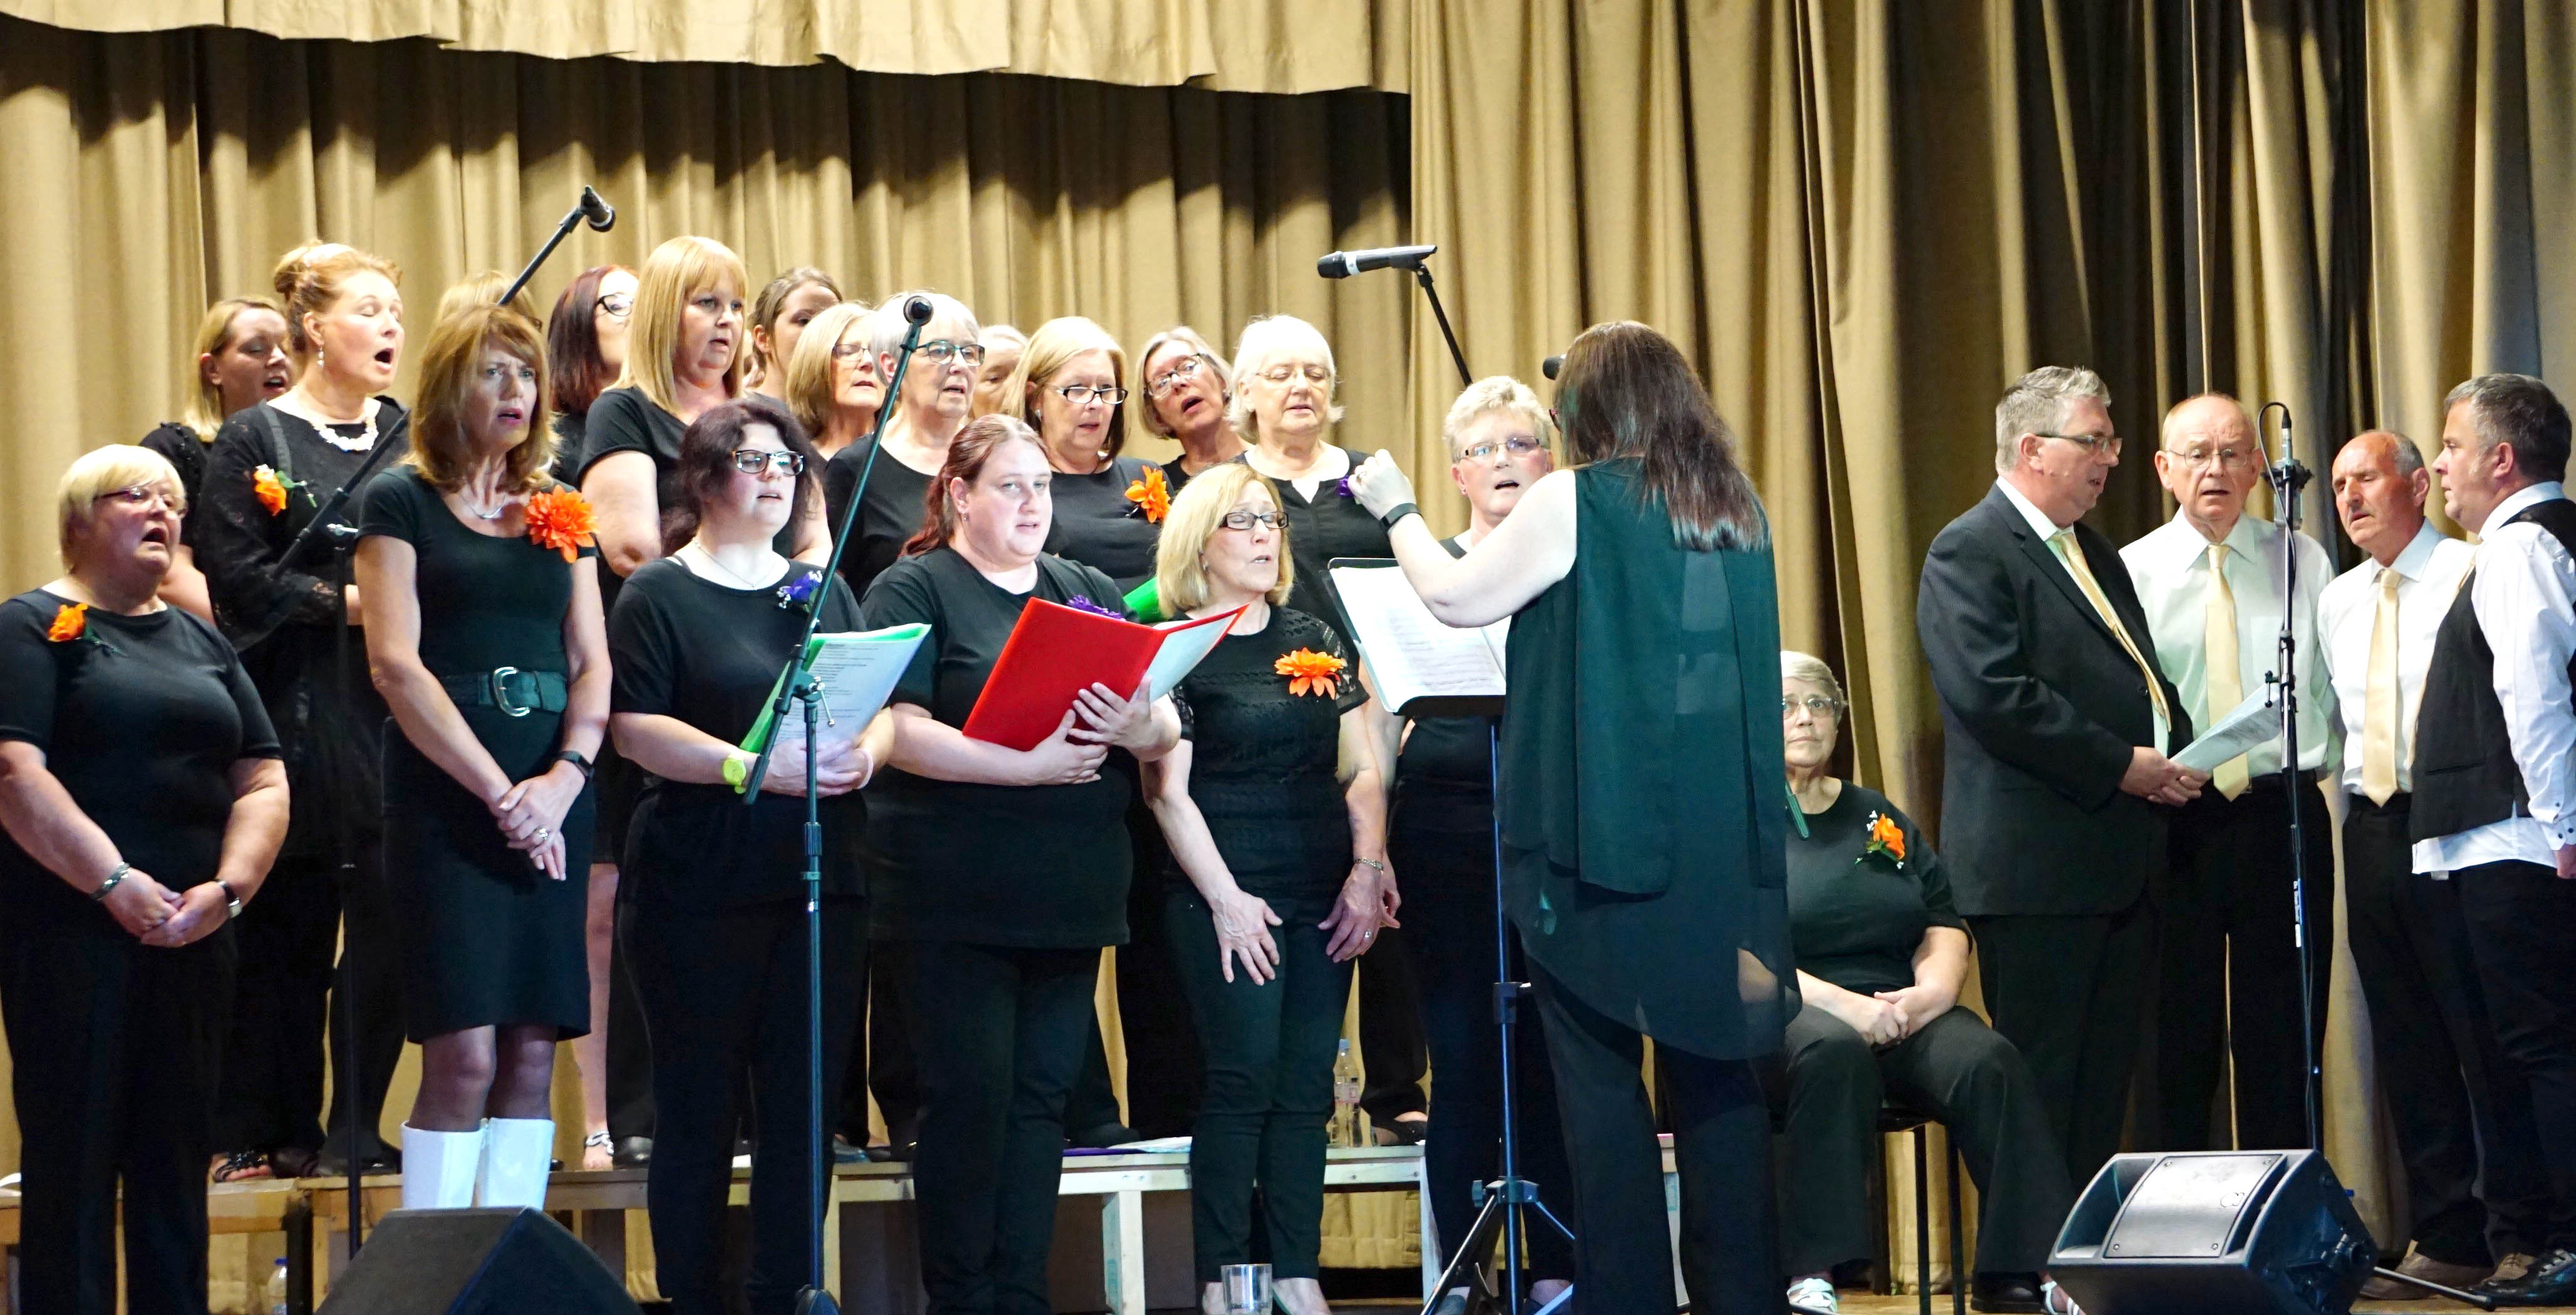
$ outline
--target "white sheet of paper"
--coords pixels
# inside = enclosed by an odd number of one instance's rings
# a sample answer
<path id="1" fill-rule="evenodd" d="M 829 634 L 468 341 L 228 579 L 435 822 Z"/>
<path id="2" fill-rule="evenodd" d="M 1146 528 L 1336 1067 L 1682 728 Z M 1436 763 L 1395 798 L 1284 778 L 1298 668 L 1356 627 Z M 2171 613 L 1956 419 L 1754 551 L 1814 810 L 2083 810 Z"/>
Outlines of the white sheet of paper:
<path id="1" fill-rule="evenodd" d="M 1388 567 L 1341 567 L 1331 572 L 1356 635 L 1351 637 L 1360 648 L 1389 707 L 1399 710 L 1416 698 L 1501 697 L 1505 692 L 1504 654 L 1508 635 L 1509 618 L 1481 628 L 1450 627 L 1434 616 L 1399 569 Z"/>
<path id="2" fill-rule="evenodd" d="M 928 631 L 928 626 L 904 626 L 876 632 L 844 632 L 816 636 L 820 648 L 808 667 L 822 690 L 820 734 L 827 747 L 854 741 L 887 699 Z M 800 746 L 805 738 L 802 705 L 793 705 L 777 736 L 780 749 Z"/>
<path id="3" fill-rule="evenodd" d="M 2278 709 L 2267 705 L 2264 694 L 2252 694 L 2172 757 L 2176 763 L 2204 773 L 2259 746 L 2277 739 L 2282 731 Z"/>
<path id="4" fill-rule="evenodd" d="M 1233 627 L 1230 619 L 1222 623 L 1209 623 L 1191 627 L 1187 620 L 1162 623 L 1157 629 L 1177 632 L 1167 636 L 1149 665 L 1147 676 L 1150 685 L 1149 698 L 1160 698 L 1169 694 Z"/>

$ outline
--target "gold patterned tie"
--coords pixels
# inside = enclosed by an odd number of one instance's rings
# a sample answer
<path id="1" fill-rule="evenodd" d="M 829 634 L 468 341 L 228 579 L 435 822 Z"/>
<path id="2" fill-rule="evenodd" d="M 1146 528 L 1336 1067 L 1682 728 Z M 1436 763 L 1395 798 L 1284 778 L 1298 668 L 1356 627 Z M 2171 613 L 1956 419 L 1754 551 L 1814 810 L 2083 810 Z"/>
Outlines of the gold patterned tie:
<path id="1" fill-rule="evenodd" d="M 2366 668 L 2363 729 L 2362 792 L 2376 805 L 2384 805 L 2397 791 L 2397 730 L 2399 722 L 2398 639 L 2398 587 L 2401 579 L 2393 569 L 2381 567 L 2376 578 L 2376 601 Z"/>
<path id="2" fill-rule="evenodd" d="M 2212 725 L 2236 707 L 2243 697 L 2234 596 L 2223 572 L 2228 550 L 2225 544 L 2213 543 L 2208 548 L 2210 584 L 2204 596 L 2204 638 L 2206 711 Z M 2212 782 L 2225 798 L 2232 800 L 2241 796 L 2249 784 L 2249 760 L 2242 755 L 2218 766 L 2212 773 Z"/>
<path id="3" fill-rule="evenodd" d="M 2120 620 L 2090 569 L 2071 527 L 2061 529 L 2049 539 L 2049 544 L 2069 570 L 2082 592 L 2141 671 L 2157 718 L 2163 725 L 2170 727 L 2172 723 L 2160 679 Z M 2167 745 L 2153 745 L 2160 752 L 2166 752 Z"/>

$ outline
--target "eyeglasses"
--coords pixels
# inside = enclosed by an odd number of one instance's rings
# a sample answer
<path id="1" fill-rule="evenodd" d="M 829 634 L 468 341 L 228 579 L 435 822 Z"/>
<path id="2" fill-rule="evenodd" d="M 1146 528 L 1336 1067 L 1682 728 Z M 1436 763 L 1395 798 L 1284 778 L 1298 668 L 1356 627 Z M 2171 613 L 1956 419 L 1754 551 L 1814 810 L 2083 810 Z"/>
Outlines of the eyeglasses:
<path id="1" fill-rule="evenodd" d="M 869 354 L 870 344 L 863 342 L 843 342 L 835 345 L 831 350 L 831 358 L 836 361 L 844 361 Z"/>
<path id="2" fill-rule="evenodd" d="M 1784 718 L 1793 716 L 1801 707 L 1820 720 L 1837 715 L 1841 705 L 1835 700 L 1822 694 L 1811 694 L 1803 697 L 1784 695 L 1781 699 L 1781 710 Z"/>
<path id="3" fill-rule="evenodd" d="M 970 366 L 980 365 L 986 359 L 986 350 L 982 345 L 974 343 L 959 343 L 943 338 L 919 344 L 916 350 L 918 355 L 935 364 L 944 365 L 953 359 L 961 361 Z"/>
<path id="4" fill-rule="evenodd" d="M 1053 390 L 1073 405 L 1082 406 L 1096 400 L 1113 406 L 1122 403 L 1129 395 L 1128 390 L 1117 387 L 1077 385 L 1068 385 Z"/>
<path id="5" fill-rule="evenodd" d="M 1468 448 L 1459 453 L 1457 460 L 1479 462 L 1490 461 L 1498 451 L 1507 452 L 1512 458 L 1525 458 L 1543 451 L 1543 445 L 1532 436 L 1514 436 L 1498 444 L 1488 441 Z"/>
<path id="6" fill-rule="evenodd" d="M 736 449 L 730 454 L 732 467 L 742 473 L 756 475 L 771 472 L 792 477 L 801 476 L 806 462 L 803 455 L 792 451 L 775 451 L 759 449 Z"/>
<path id="7" fill-rule="evenodd" d="M 126 505 L 139 507 L 157 503 L 174 511 L 184 511 L 185 503 L 184 495 L 161 484 L 139 484 L 99 494 L 93 501 L 116 501 Z"/>
<path id="8" fill-rule="evenodd" d="M 1158 398 L 1167 396 L 1176 391 L 1199 372 L 1204 358 L 1196 353 L 1181 359 L 1163 374 L 1149 382 L 1148 390 L 1151 395 Z"/>
<path id="9" fill-rule="evenodd" d="M 2109 457 L 2116 460 L 2122 450 L 2122 439 L 2117 435 L 2099 435 L 2052 433 L 2039 433 L 2034 436 L 2046 439 L 2058 439 L 2074 443 L 2084 448 L 2091 454 Z"/>
<path id="10" fill-rule="evenodd" d="M 594 310 L 603 311 L 613 318 L 623 320 L 630 317 L 633 306 L 633 295 L 627 293 L 604 294 L 594 301 Z"/>
<path id="11" fill-rule="evenodd" d="M 1261 377 L 1273 384 L 1284 385 L 1301 374 L 1308 383 L 1319 386 L 1327 384 L 1333 376 L 1323 365 L 1310 363 L 1302 366 L 1283 364 L 1270 367 L 1262 372 Z"/>
<path id="12" fill-rule="evenodd" d="M 2204 469 L 2214 465 L 2225 469 L 2241 471 L 2250 468 L 2254 463 L 2253 453 L 2234 447 L 2222 447 L 2214 451 L 2204 450 L 2177 451 L 2168 449 L 2164 453 L 2169 459 L 2194 469 Z"/>
<path id="13" fill-rule="evenodd" d="M 1225 529 L 1240 531 L 1250 531 L 1256 524 L 1266 529 L 1277 530 L 1282 523 L 1282 516 L 1276 512 L 1269 512 L 1235 509 L 1226 513 L 1220 522 Z"/>

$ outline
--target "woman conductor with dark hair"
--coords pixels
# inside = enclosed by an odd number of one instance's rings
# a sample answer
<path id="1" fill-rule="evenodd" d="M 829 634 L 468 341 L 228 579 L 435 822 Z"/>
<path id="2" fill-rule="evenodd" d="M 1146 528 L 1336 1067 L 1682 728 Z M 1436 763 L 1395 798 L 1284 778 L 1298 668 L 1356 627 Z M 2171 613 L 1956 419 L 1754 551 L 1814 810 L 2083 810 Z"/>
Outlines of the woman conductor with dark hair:
<path id="1" fill-rule="evenodd" d="M 553 1143 L 549 1090 L 556 1041 L 585 1033 L 590 1015 L 582 941 L 584 886 L 592 820 L 589 778 L 607 718 L 609 672 L 587 505 L 549 477 L 553 439 L 545 424 L 543 348 L 533 319 L 506 306 L 477 305 L 436 325 L 426 346 L 414 447 L 404 464 L 373 479 L 366 492 L 357 560 L 360 587 L 372 604 L 366 639 L 371 668 L 399 729 L 384 746 L 385 879 L 401 925 L 406 1033 L 422 1046 L 420 1093 L 404 1126 L 403 1204 L 408 1208 L 542 1207 Z"/>
<path id="2" fill-rule="evenodd" d="M 1051 526 L 1051 468 L 1038 438 L 1020 421 L 995 414 L 969 423 L 952 442 L 908 555 L 877 577 L 863 605 L 869 627 L 925 622 L 932 628 L 891 697 L 897 730 L 890 765 L 868 797 L 871 933 L 890 958 L 918 1052 L 924 1103 L 915 1164 L 923 1277 L 931 1312 L 1041 1315 L 1050 1308 L 1046 1280 L 1065 1134 L 1065 1104 L 1090 1028 L 1100 948 L 1126 941 L 1125 908 L 1131 861 L 1125 818 L 1135 787 L 1133 762 L 1167 754 L 1181 729 L 1171 703 L 1092 685 L 1047 739 L 1025 752 L 965 736 L 962 729 L 1028 601 L 1115 607 L 1114 584 L 1101 572 L 1040 553 Z"/>
<path id="3" fill-rule="evenodd" d="M 1351 477 L 1355 498 L 1385 522 L 1405 575 L 1443 622 L 1472 627 L 1512 616 L 1499 798 L 1508 909 L 1523 937 L 1563 1114 L 1578 1224 L 1577 1303 L 1588 1312 L 1671 1310 L 1675 1304 L 1657 1141 L 1639 1075 L 1642 1036 L 1654 1037 L 1659 1072 L 1668 1076 L 1681 1182 L 1684 1278 L 1701 1310 L 1779 1309 L 1768 1111 L 1752 1060 L 1778 1051 L 1786 1019 L 1797 1007 L 1786 917 L 1781 730 L 1768 713 L 1777 697 L 1778 618 L 1766 516 L 1725 429 L 1680 350 L 1646 325 L 1613 322 L 1587 330 L 1567 352 L 1557 403 L 1574 469 L 1543 476 L 1473 553 L 1453 559 L 1417 514 L 1409 480 L 1383 450 Z"/>

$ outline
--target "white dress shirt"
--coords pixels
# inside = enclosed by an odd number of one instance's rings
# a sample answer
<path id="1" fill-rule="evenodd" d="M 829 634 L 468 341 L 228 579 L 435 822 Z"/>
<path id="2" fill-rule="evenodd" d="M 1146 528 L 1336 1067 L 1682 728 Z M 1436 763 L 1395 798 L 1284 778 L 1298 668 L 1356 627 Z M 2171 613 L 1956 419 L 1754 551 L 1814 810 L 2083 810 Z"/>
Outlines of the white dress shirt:
<path id="1" fill-rule="evenodd" d="M 2396 790 L 2410 793 L 2413 731 L 2438 627 L 2451 606 L 2475 553 L 2468 543 L 2447 537 L 2427 522 L 2387 568 L 2397 574 L 2397 675 L 2400 716 L 2394 729 Z M 2370 648 L 2376 616 L 2379 563 L 2368 559 L 2327 584 L 2318 602 L 2319 626 L 2342 725 L 2344 749 L 2340 788 L 2357 796 L 2362 793 L 2366 688 Z"/>
<path id="2" fill-rule="evenodd" d="M 1998 478 L 1996 485 L 2022 515 L 2045 547 L 2063 529 L 2072 528 L 2058 526 L 2046 513 L 2007 480 Z M 2171 729 L 2159 703 L 2152 696 L 2150 700 L 2155 709 L 2151 715 L 2154 743 L 2151 747 L 2170 753 L 2177 747 L 2171 744 Z M 2083 590 L 2071 570 L 2061 559 L 2059 564 L 2069 580 L 2077 584 L 2079 595 Z M 2148 637 L 2131 635 L 2132 642 L 2143 644 L 2150 642 Z M 2055 551 L 2050 548 L 2051 557 L 2055 559 Z"/>
<path id="3" fill-rule="evenodd" d="M 2469 586 L 2474 612 L 2494 654 L 2494 683 L 2529 803 L 2529 814 L 2417 843 L 2413 862 L 2417 872 L 2450 871 L 2492 862 L 2521 861 L 2554 868 L 2556 849 L 2576 844 L 2576 692 L 2571 692 L 2568 665 L 2576 646 L 2576 562 L 2556 536 L 2534 523 L 2505 523 L 2533 504 L 2565 498 L 2561 483 L 2535 483 L 2504 499 L 2487 519 L 2488 532 L 2474 550 L 2474 572 Z"/>
<path id="4" fill-rule="evenodd" d="M 2172 520 L 2120 550 L 2147 616 L 2161 668 L 2178 689 L 2195 727 L 2205 732 L 2233 708 L 2209 706 L 2205 636 L 2206 600 L 2211 584 L 2208 539 L 2178 513 Z M 2239 690 L 2248 698 L 2266 692 L 2265 675 L 2277 669 L 2284 532 L 2276 523 L 2241 514 L 2225 538 L 2225 578 L 2235 604 Z M 2294 634 L 2299 648 L 2300 767 L 2313 771 L 2326 765 L 2335 726 L 2335 695 L 2317 638 L 2317 600 L 2335 571 L 2330 558 L 2318 541 L 2303 533 L 2296 537 L 2299 579 Z M 2257 780 L 2281 770 L 2280 738 L 2275 735 L 2246 754 L 2248 776 Z"/>

